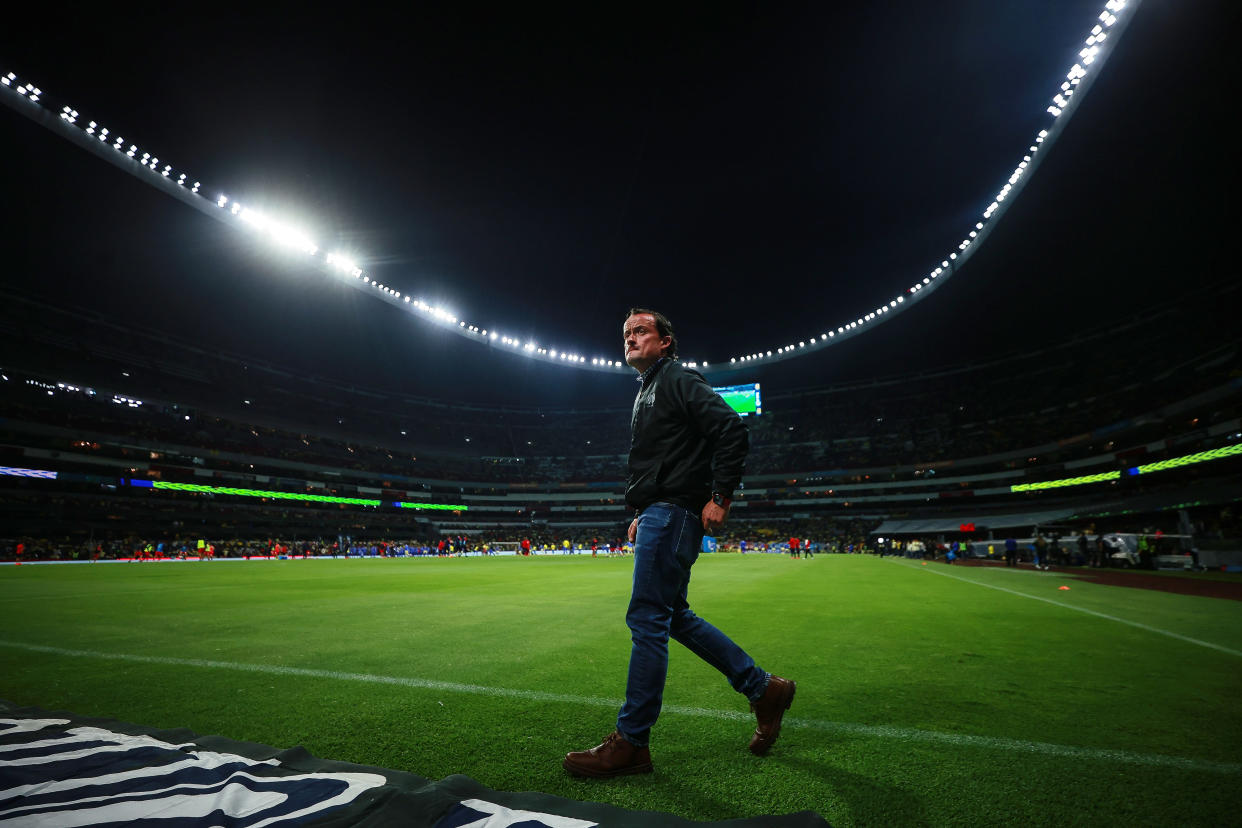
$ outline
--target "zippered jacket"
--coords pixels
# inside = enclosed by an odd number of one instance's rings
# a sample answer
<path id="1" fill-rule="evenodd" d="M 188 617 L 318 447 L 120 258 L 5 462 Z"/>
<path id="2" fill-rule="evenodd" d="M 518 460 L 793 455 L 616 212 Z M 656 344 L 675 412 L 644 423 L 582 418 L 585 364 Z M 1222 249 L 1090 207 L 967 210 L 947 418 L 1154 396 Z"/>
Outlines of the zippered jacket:
<path id="1" fill-rule="evenodd" d="M 627 504 L 638 511 L 655 502 L 672 502 L 699 515 L 715 490 L 730 498 L 740 484 L 749 447 L 748 429 L 740 416 L 714 391 L 701 374 L 672 359 L 664 359 L 646 376 L 634 402 L 632 414 L 632 436 L 626 497 Z"/>

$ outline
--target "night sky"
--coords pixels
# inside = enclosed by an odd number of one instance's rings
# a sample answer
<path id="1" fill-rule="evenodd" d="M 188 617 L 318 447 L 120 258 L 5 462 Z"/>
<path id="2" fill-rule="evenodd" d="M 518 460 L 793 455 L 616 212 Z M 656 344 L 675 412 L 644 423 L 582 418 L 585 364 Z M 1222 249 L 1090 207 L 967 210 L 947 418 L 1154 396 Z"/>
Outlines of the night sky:
<path id="1" fill-rule="evenodd" d="M 956 247 L 1049 119 L 1044 111 L 1102 6 L 1102 0 L 969 3 L 699 5 L 649 10 L 590 4 L 570 12 L 450 4 L 388 16 L 339 10 L 208 7 L 173 19 L 162 6 L 81 9 L 0 33 L 0 73 L 13 71 L 203 183 L 203 189 L 305 224 L 324 249 L 344 248 L 384 284 L 453 309 L 462 318 L 550 346 L 618 359 L 623 311 L 634 303 L 663 309 L 678 327 L 684 357 L 715 362 L 827 331 L 905 290 Z M 1237 277 L 1229 228 L 1236 213 L 1235 53 L 1226 49 L 1225 4 L 1146 0 L 1064 133 L 996 230 L 957 276 L 918 306 L 854 341 L 769 368 L 719 373 L 713 381 L 764 380 L 767 392 L 969 360 L 1090 329 Z M 302 370 L 426 396 L 510 402 L 625 404 L 632 381 L 505 356 L 416 320 L 156 191 L 6 108 L 0 108 L 0 228 L 5 244 L 3 287 Z M 1208 301 L 1204 312 L 1213 324 L 1229 315 Z"/>

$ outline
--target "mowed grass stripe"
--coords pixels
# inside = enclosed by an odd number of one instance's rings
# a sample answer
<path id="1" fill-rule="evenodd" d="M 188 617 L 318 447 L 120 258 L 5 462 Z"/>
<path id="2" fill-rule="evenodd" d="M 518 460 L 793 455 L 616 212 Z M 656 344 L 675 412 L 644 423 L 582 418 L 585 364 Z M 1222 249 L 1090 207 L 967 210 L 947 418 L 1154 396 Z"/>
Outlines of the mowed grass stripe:
<path id="1" fill-rule="evenodd" d="M 1216 650 L 1237 657 L 1242 657 L 1242 651 L 1237 650 L 1145 624 L 1111 615 L 1087 608 L 1072 605 L 1041 596 L 1033 595 L 1016 590 L 953 574 L 934 568 L 915 567 L 911 564 L 904 564 L 902 559 L 890 559 L 890 562 L 903 565 L 912 571 L 927 572 L 974 585 L 979 586 L 1046 603 L 1066 609 L 1084 613 L 1200 646 Z"/>
<path id="2" fill-rule="evenodd" d="M 1121 750 L 1090 748 L 1068 745 L 905 728 L 787 717 L 783 726 L 853 736 L 860 736 L 902 742 L 928 743 L 1011 752 L 1040 754 L 1059 757 L 1229 774 L 1242 773 L 1242 763 L 1230 763 Z M 172 666 L 177 666 L 402 686 L 420 689 L 615 709 L 620 707 L 621 699 L 563 694 L 512 688 L 494 687 L 411 677 L 393 676 L 270 665 L 80 650 L 0 640 L 0 646 L 67 657 L 101 659 Z M 664 705 L 663 712 L 676 715 L 727 720 L 752 720 L 749 713 L 679 705 Z"/>

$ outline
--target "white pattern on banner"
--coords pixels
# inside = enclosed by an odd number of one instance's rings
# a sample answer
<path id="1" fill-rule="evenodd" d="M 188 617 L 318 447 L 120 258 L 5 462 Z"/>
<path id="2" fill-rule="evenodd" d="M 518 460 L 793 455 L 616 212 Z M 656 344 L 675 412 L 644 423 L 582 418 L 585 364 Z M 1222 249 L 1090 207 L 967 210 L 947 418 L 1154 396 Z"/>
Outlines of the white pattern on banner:
<path id="1" fill-rule="evenodd" d="M 511 826 L 522 826 L 532 828 L 598 828 L 598 823 L 563 816 L 524 810 L 513 810 L 497 804 L 475 799 L 463 800 L 436 824 L 436 828 L 511 828 Z"/>
<path id="2" fill-rule="evenodd" d="M 235 825 L 256 828 L 300 818 L 317 817 L 353 802 L 360 794 L 387 783 L 383 776 L 371 773 L 300 773 L 285 771 L 276 759 L 255 760 L 239 755 L 194 749 L 193 743 L 176 745 L 148 736 L 134 736 L 93 727 L 52 730 L 69 722 L 62 719 L 0 719 L 0 734 L 9 739 L 26 733 L 28 741 L 3 745 L 0 767 L 25 783 L 0 791 L 0 826 L 63 828 L 155 818 L 204 819 L 222 813 Z M 113 761 L 100 761 L 110 753 Z"/>

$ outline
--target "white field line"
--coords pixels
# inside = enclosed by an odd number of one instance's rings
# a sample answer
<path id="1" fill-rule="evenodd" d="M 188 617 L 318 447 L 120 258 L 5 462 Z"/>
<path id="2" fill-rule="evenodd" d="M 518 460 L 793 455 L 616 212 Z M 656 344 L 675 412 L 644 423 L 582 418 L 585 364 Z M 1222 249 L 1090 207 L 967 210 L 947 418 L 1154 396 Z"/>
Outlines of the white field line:
<path id="1" fill-rule="evenodd" d="M 1242 774 L 1242 763 L 1220 762 L 1172 756 L 943 732 L 886 726 L 786 717 L 784 727 L 812 730 L 846 736 L 859 736 L 911 743 L 927 743 L 1159 767 L 1228 774 Z M 0 646 L 67 657 L 90 658 L 299 677 L 394 685 L 428 690 L 616 709 L 621 707 L 621 699 L 564 694 L 509 688 L 484 686 L 417 678 L 322 670 L 270 665 L 77 650 L 0 640 Z M 671 714 L 752 723 L 751 713 L 678 705 L 663 705 L 663 711 Z"/>
<path id="2" fill-rule="evenodd" d="M 1130 620 L 1114 616 L 1093 610 L 1065 603 L 1041 596 L 1033 595 L 1008 588 L 948 573 L 938 568 L 930 567 L 926 569 L 919 567 L 917 571 L 928 572 L 967 583 L 1054 605 L 1066 609 L 1084 613 L 1200 646 L 1216 650 L 1233 656 L 1242 657 L 1241 651 Z M 915 570 L 914 566 L 906 566 L 911 570 Z"/>

